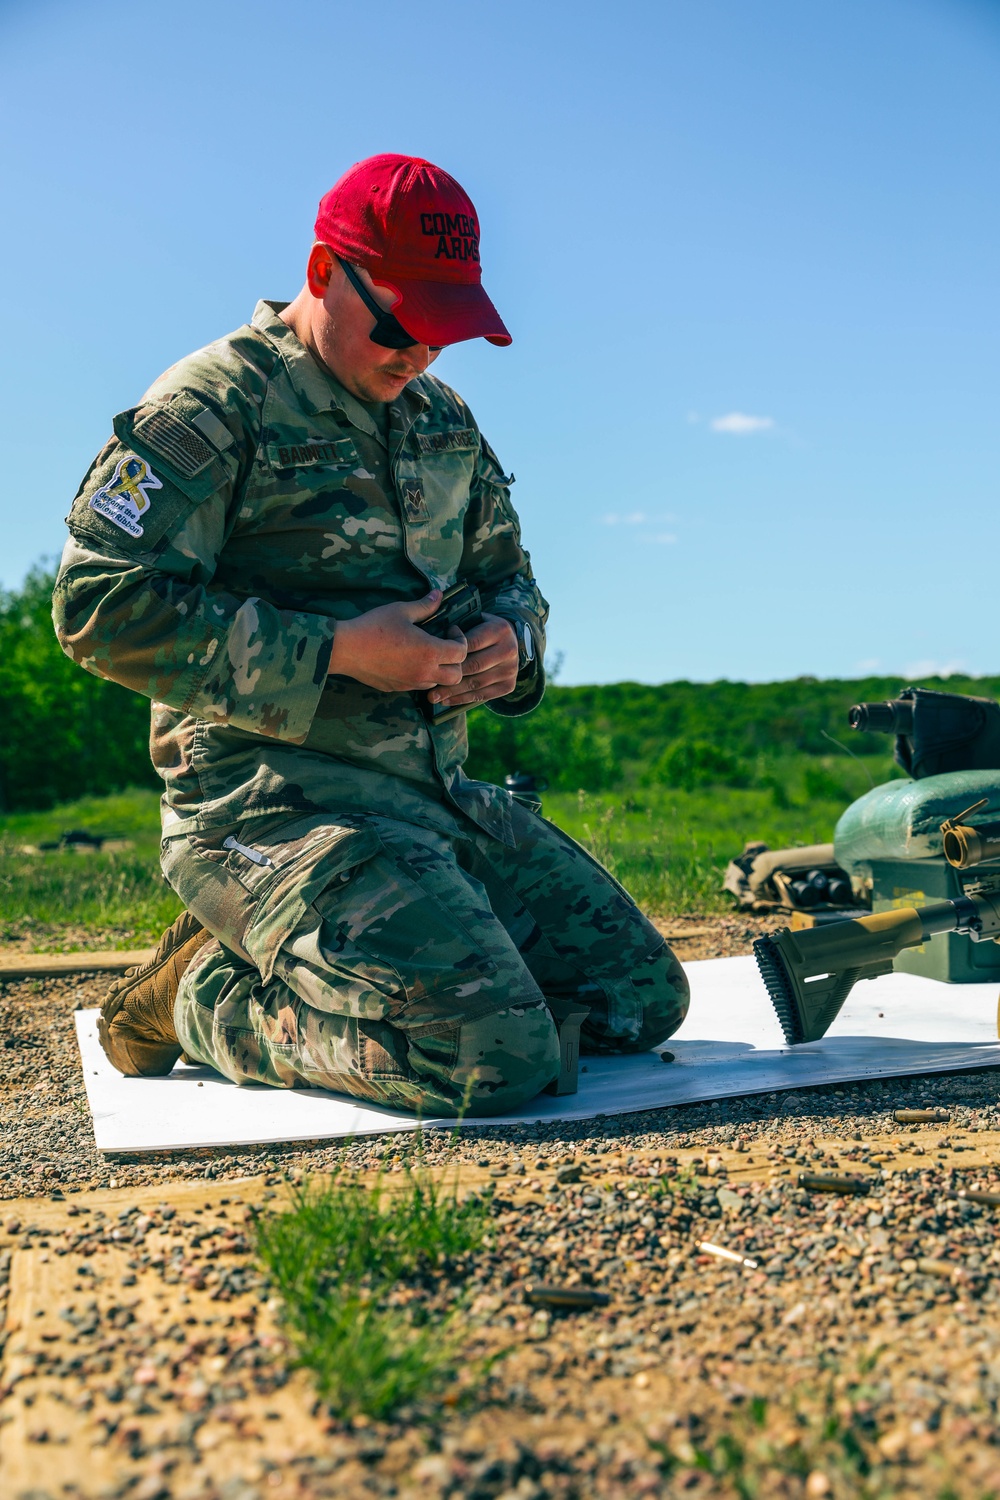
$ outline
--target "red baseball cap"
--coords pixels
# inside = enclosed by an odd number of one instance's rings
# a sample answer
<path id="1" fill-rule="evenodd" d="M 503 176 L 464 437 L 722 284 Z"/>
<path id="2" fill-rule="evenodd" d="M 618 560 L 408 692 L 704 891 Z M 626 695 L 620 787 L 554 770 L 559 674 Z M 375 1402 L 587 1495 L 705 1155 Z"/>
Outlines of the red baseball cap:
<path id="1" fill-rule="evenodd" d="M 347 261 L 364 268 L 376 284 L 390 288 L 401 299 L 391 309 L 406 331 L 421 343 L 443 345 L 482 336 L 495 345 L 510 345 L 511 337 L 481 283 L 478 218 L 472 202 L 453 177 L 424 159 L 388 153 L 367 158 L 350 168 L 321 200 L 315 226 L 315 236 Z"/>

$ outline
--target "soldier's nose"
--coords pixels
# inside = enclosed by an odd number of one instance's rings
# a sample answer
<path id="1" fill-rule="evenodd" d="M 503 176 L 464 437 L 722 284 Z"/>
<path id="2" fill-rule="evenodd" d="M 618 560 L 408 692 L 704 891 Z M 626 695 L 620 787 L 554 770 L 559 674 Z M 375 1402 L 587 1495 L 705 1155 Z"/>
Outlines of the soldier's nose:
<path id="1" fill-rule="evenodd" d="M 405 351 L 405 356 L 412 370 L 416 373 L 421 373 L 428 367 L 432 357 L 430 349 L 427 345 L 414 345 Z"/>

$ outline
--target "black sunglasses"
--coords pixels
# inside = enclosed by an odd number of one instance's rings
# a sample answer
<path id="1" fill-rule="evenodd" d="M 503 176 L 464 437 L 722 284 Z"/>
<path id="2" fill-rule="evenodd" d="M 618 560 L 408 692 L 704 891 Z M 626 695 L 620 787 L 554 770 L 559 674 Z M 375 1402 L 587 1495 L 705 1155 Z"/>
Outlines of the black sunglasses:
<path id="1" fill-rule="evenodd" d="M 370 340 L 380 346 L 392 349 L 402 349 L 415 346 L 419 341 L 411 336 L 402 326 L 393 314 L 382 309 L 369 292 L 351 265 L 337 255 L 336 257 L 351 284 L 369 311 L 375 317 L 375 323 L 369 335 Z"/>

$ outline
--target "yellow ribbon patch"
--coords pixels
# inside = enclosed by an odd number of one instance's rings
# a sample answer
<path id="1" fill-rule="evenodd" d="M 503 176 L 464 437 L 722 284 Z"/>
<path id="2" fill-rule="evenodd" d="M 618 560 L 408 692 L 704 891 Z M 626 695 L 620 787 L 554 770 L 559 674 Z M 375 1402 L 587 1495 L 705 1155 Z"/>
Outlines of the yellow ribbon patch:
<path id="1" fill-rule="evenodd" d="M 90 507 L 104 516 L 133 537 L 140 537 L 144 532 L 138 518 L 151 507 L 148 491 L 162 489 L 162 483 L 144 460 L 135 455 L 128 455 L 119 461 L 111 479 L 95 493 L 89 503 Z"/>

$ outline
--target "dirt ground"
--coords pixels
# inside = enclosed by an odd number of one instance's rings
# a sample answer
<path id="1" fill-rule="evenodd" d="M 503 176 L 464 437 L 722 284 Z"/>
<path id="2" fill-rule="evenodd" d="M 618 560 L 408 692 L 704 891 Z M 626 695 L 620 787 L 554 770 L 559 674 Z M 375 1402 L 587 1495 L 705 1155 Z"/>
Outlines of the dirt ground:
<path id="1" fill-rule="evenodd" d="M 452 1267 L 446 1291 L 468 1309 L 466 1361 L 452 1388 L 391 1423 L 341 1422 L 317 1406 L 305 1372 L 292 1368 L 275 1299 L 252 1261 L 250 1215 L 283 1202 L 292 1181 L 332 1170 L 401 1172 L 399 1137 L 353 1144 L 109 1161 L 95 1153 L 72 1029 L 73 1008 L 97 1003 L 105 981 L 88 976 L 7 984 L 0 992 L 5 1069 L 0 1080 L 0 1281 L 7 1314 L 0 1387 L 0 1493 L 15 1500 L 265 1500 L 265 1496 L 419 1496 L 514 1500 L 601 1496 L 986 1497 L 1000 1495 L 1000 1277 L 999 1208 L 958 1196 L 967 1190 L 1000 1193 L 1000 1087 L 994 1071 L 763 1096 L 568 1124 L 428 1134 L 430 1169 L 459 1172 L 463 1191 L 492 1192 L 492 1238 L 473 1262 Z M 761 924 L 733 918 L 664 924 L 682 959 L 743 951 Z M 580 1312 L 544 1311 L 525 1300 L 535 1282 L 582 1285 L 608 1293 L 609 1305 Z M 800 1172 L 852 1173 L 868 1191 L 844 1196 L 805 1190 Z M 942 1122 L 901 1127 L 894 1109 L 943 1108 Z M 698 1248 L 708 1241 L 755 1264 L 736 1264 Z M 484 1355 L 505 1352 L 476 1385 Z"/>

